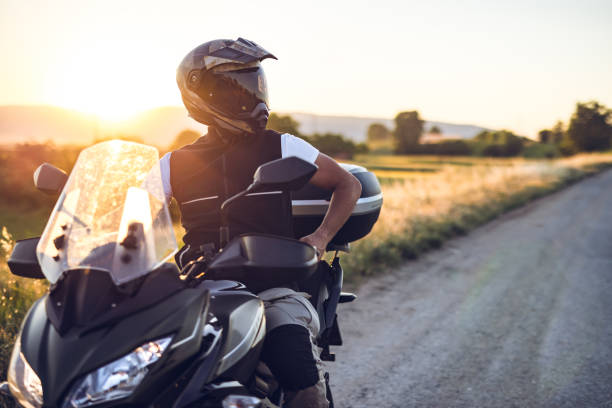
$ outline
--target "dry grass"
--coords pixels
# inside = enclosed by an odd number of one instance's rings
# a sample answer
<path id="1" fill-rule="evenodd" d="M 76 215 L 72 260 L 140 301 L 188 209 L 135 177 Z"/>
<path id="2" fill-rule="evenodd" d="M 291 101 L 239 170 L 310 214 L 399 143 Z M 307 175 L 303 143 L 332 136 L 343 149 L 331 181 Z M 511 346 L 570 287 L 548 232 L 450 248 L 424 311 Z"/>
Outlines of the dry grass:
<path id="1" fill-rule="evenodd" d="M 357 242 L 350 256 L 345 257 L 346 272 L 349 280 L 376 273 L 382 268 L 396 265 L 406 259 L 412 259 L 425 250 L 439 247 L 445 239 L 464 233 L 502 213 L 559 188 L 567 184 L 612 165 L 612 154 L 584 154 L 570 158 L 553 160 L 503 159 L 454 159 L 450 162 L 436 158 L 394 157 L 371 157 L 363 164 L 381 167 L 385 165 L 396 168 L 400 166 L 412 167 L 416 164 L 434 166 L 438 171 L 415 176 L 410 170 L 401 177 L 396 176 L 392 182 L 383 183 L 384 203 L 379 220 L 367 239 Z M 376 170 L 377 175 L 385 177 L 385 170 Z"/>
<path id="2" fill-rule="evenodd" d="M 12 250 L 14 243 L 12 236 L 8 232 L 5 226 L 0 229 L 0 378 L 5 380 L 8 361 L 11 353 L 15 338 L 25 314 L 35 300 L 41 296 L 46 291 L 47 287 L 46 281 L 28 279 L 16 277 L 10 273 L 6 264 L 6 259 Z M 4 397 L 0 397 L 0 406 L 9 406 L 7 401 Z"/>

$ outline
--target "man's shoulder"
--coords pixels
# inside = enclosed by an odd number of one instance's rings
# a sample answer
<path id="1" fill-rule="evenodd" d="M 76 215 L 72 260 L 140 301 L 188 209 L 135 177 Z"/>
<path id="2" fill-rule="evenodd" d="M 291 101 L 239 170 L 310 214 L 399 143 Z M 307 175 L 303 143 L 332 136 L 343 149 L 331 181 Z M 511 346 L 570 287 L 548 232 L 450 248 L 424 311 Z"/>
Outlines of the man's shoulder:
<path id="1" fill-rule="evenodd" d="M 281 136 L 282 157 L 295 156 L 312 163 L 314 163 L 319 154 L 319 150 L 313 146 L 307 141 L 301 138 L 284 132 Z"/>

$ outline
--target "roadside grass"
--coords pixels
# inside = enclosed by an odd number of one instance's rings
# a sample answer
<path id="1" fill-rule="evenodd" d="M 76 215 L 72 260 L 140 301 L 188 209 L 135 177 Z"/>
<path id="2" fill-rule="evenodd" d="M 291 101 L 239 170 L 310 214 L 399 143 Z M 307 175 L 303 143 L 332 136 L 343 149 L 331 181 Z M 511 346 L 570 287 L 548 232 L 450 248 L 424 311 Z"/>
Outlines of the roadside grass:
<path id="1" fill-rule="evenodd" d="M 26 313 L 34 301 L 43 295 L 47 288 L 47 281 L 21 278 L 11 274 L 7 267 L 6 260 L 12 250 L 14 243 L 13 237 L 8 232 L 5 226 L 0 229 L 0 378 L 5 379 L 6 377 L 8 364 L 13 345 L 21 323 Z M 5 397 L 0 396 L 0 406 L 7 407 L 12 406 Z"/>
<path id="2" fill-rule="evenodd" d="M 28 208 L 21 205 L 15 205 L 8 203 L 4 203 L 0 202 L 0 228 L 5 227 L 10 233 L 15 241 L 17 240 L 40 236 L 51 212 L 52 208 Z"/>
<path id="3" fill-rule="evenodd" d="M 430 163 L 438 163 L 438 172 L 415 178 L 409 171 L 404 177 L 397 177 L 382 183 L 384 202 L 379 220 L 367 238 L 354 244 L 350 255 L 342 257 L 347 282 L 358 283 L 363 277 L 377 274 L 384 270 L 398 265 L 407 260 L 414 259 L 426 251 L 440 247 L 449 238 L 462 235 L 504 213 L 586 177 L 597 173 L 612 166 L 612 154 L 583 154 L 569 158 L 554 160 L 503 159 L 452 159 L 460 164 L 428 159 Z M 399 157 L 369 157 L 367 161 L 397 167 Z M 375 174 L 384 176 L 384 172 L 375 169 Z"/>

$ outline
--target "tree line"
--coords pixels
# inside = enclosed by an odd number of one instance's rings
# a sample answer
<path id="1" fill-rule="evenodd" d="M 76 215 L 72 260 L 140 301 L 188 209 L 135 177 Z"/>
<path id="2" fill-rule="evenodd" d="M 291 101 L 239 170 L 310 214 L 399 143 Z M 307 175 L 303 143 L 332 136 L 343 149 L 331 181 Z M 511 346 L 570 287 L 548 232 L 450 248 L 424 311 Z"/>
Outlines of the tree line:
<path id="1" fill-rule="evenodd" d="M 289 115 L 279 115 L 273 112 L 270 116 L 267 127 L 281 133 L 288 133 L 306 140 L 320 151 L 328 155 L 338 158 L 350 159 L 356 154 L 367 153 L 369 149 L 365 143 L 356 143 L 340 134 L 328 132 L 324 133 L 315 133 L 311 135 L 305 135 L 299 129 L 300 124 Z"/>
<path id="2" fill-rule="evenodd" d="M 366 143 L 357 144 L 337 133 L 318 133 L 304 136 L 299 129 L 299 123 L 288 115 L 272 114 L 268 125 L 270 129 L 304 138 L 324 153 L 339 158 L 350 159 L 356 154 L 372 151 L 380 152 L 387 148 L 389 153 L 404 154 L 451 155 L 505 157 L 519 156 L 530 157 L 554 157 L 582 152 L 604 151 L 612 148 L 612 111 L 596 101 L 578 103 L 567 124 L 558 122 L 548 129 L 541 130 L 536 141 L 514 134 L 509 130 L 483 131 L 471 139 L 443 140 L 437 143 L 422 143 L 425 123 L 417 111 L 400 112 L 394 119 L 395 129 L 389 129 L 381 123 L 372 123 L 368 130 Z M 51 143 L 24 143 L 0 148 L 0 188 L 3 198 L 0 203 L 35 208 L 53 205 L 55 198 L 40 194 L 33 188 L 32 175 L 37 166 L 44 162 L 50 162 L 69 172 L 83 146 L 58 146 Z M 200 133 L 190 130 L 185 130 L 178 134 L 171 145 L 161 149 L 162 154 L 190 143 L 200 137 Z M 141 142 L 140 138 L 127 135 L 116 135 L 112 137 Z M 440 134 L 440 129 L 432 127 L 427 132 Z"/>
<path id="3" fill-rule="evenodd" d="M 36 168 L 46 161 L 68 172 L 72 169 L 80 152 L 86 145 L 57 145 L 52 142 L 40 143 L 34 142 L 0 146 L 0 188 L 2 192 L 0 200 L 0 210 L 5 206 L 18 207 L 24 210 L 43 208 L 50 210 L 58 197 L 42 194 L 34 188 L 32 176 Z M 356 144 L 339 134 L 330 133 L 303 135 L 299 130 L 299 124 L 289 116 L 283 116 L 272 114 L 268 126 L 280 132 L 287 132 L 303 138 L 307 140 L 321 151 L 329 155 L 341 158 L 352 158 L 354 154 L 366 152 L 368 148 L 363 144 Z M 187 129 L 178 134 L 170 145 L 159 148 L 161 154 L 177 149 L 193 142 L 202 135 L 198 132 Z M 143 139 L 136 135 L 117 134 L 100 137 L 94 143 L 112 139 L 118 139 L 144 143 Z"/>
<path id="4" fill-rule="evenodd" d="M 612 146 L 612 111 L 596 101 L 582 103 L 578 102 L 566 128 L 563 122 L 558 122 L 550 129 L 544 129 L 539 132 L 537 141 L 517 135 L 508 130 L 483 131 L 471 139 L 444 139 L 435 143 L 422 143 L 425 122 L 420 116 L 418 111 L 400 112 L 394 119 L 395 129 L 389 129 L 381 123 L 372 123 L 367 132 L 367 142 L 370 150 L 383 153 L 447 155 L 465 155 L 499 157 L 511 157 L 521 155 L 527 157 L 556 157 L 562 155 L 571 155 L 576 153 L 609 150 Z M 429 130 L 429 134 L 441 134 L 440 128 L 433 125 Z"/>
<path id="5" fill-rule="evenodd" d="M 288 115 L 280 115 L 272 112 L 266 128 L 282 133 L 288 133 L 306 140 L 320 151 L 326 154 L 337 158 L 350 159 L 356 154 L 367 153 L 369 149 L 366 143 L 356 143 L 340 134 L 331 132 L 321 133 L 315 133 L 311 135 L 307 135 L 300 131 L 300 123 Z M 175 150 L 180 147 L 193 142 L 201 135 L 193 130 L 185 130 L 178 134 L 172 144 L 168 146 L 167 151 Z"/>

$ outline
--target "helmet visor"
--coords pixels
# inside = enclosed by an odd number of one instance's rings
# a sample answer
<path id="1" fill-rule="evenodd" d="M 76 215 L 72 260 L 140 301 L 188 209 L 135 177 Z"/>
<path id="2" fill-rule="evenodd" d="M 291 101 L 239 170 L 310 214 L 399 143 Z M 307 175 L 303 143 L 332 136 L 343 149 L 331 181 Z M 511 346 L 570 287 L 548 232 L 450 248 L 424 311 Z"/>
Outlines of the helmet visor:
<path id="1" fill-rule="evenodd" d="M 198 92 L 200 96 L 208 105 L 224 114 L 237 118 L 246 114 L 250 114 L 257 105 L 262 102 L 268 105 L 268 96 L 266 79 L 262 68 L 259 66 L 234 71 L 224 72 L 216 72 L 208 71 L 204 72 Z"/>

